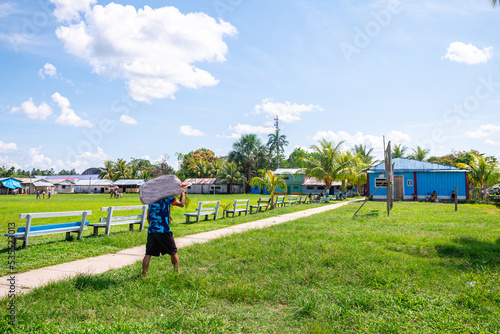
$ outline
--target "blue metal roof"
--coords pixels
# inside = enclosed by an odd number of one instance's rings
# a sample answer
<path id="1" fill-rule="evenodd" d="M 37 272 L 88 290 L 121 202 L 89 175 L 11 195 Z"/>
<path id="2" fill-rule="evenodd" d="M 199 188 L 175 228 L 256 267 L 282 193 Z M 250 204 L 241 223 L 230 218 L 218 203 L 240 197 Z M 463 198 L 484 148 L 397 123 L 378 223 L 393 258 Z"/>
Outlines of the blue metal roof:
<path id="1" fill-rule="evenodd" d="M 401 158 L 392 159 L 394 166 L 394 172 L 445 172 L 443 171 L 452 172 L 466 172 L 467 170 L 456 168 L 458 167 L 449 166 L 421 161 L 409 159 Z M 385 172 L 385 163 L 383 162 L 367 170 L 367 173 L 376 173 Z"/>

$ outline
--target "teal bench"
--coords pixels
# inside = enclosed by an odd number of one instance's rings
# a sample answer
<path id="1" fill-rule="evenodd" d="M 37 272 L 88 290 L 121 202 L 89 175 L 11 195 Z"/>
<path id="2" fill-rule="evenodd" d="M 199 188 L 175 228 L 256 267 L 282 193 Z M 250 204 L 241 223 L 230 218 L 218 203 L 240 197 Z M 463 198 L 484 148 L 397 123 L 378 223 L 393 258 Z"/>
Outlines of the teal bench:
<path id="1" fill-rule="evenodd" d="M 105 228 L 105 235 L 110 235 L 111 226 L 129 224 L 129 230 L 132 231 L 134 225 L 139 225 L 139 231 L 143 231 L 146 217 L 147 215 L 147 205 L 138 205 L 136 206 L 127 206 L 107 207 L 103 207 L 99 210 L 108 212 L 106 217 L 100 218 L 99 223 L 93 223 L 88 225 L 93 227 L 93 234 L 97 237 L 99 228 Z M 140 210 L 141 213 L 137 215 L 117 216 L 112 215 L 117 211 L 122 211 L 124 210 Z"/>
<path id="2" fill-rule="evenodd" d="M 199 201 L 201 202 L 196 202 L 198 203 L 198 207 L 195 212 L 191 213 L 185 213 L 186 219 L 186 223 L 189 223 L 191 217 L 195 217 L 197 222 L 200 220 L 201 216 L 205 216 L 205 220 L 209 220 L 208 219 L 209 216 L 213 215 L 213 220 L 216 220 L 220 205 L 220 201 Z"/>
<path id="3" fill-rule="evenodd" d="M 85 230 L 89 223 L 86 219 L 88 215 L 92 215 L 92 211 L 89 210 L 85 211 L 59 212 L 29 213 L 24 213 L 20 214 L 19 219 L 26 219 L 26 223 L 25 227 L 18 227 L 16 233 L 9 233 L 4 235 L 13 239 L 13 247 L 15 247 L 18 239 L 24 240 L 22 248 L 26 248 L 28 244 L 28 240 L 30 236 L 34 236 L 61 233 L 66 233 L 66 239 L 70 239 L 70 233 L 78 233 L 77 239 L 81 238 L 83 230 Z M 31 226 L 32 219 L 37 218 L 73 217 L 71 216 L 81 216 L 81 221 L 64 223 L 39 225 Z"/>
<path id="4" fill-rule="evenodd" d="M 279 206 L 283 207 L 285 204 L 285 196 L 277 196 L 276 199 L 275 203 L 275 207 L 281 207 Z"/>

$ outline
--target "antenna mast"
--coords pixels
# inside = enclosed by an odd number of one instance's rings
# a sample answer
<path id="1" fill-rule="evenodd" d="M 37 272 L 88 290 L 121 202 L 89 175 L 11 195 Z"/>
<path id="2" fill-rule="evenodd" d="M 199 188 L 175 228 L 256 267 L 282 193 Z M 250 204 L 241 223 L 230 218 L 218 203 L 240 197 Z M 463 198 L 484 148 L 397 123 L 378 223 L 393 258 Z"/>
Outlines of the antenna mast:
<path id="1" fill-rule="evenodd" d="M 274 121 L 275 119 L 276 135 L 276 142 L 277 160 L 277 167 L 279 170 L 279 124 L 278 115 L 276 115 Z"/>

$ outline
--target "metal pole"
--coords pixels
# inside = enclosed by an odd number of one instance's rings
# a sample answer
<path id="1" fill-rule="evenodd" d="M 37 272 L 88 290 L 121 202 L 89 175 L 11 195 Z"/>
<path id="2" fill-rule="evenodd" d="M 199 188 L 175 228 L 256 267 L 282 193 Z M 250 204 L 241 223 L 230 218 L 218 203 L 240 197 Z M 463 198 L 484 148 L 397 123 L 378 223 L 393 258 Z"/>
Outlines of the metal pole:
<path id="1" fill-rule="evenodd" d="M 458 211 L 458 198 L 457 187 L 455 187 L 455 211 Z"/>

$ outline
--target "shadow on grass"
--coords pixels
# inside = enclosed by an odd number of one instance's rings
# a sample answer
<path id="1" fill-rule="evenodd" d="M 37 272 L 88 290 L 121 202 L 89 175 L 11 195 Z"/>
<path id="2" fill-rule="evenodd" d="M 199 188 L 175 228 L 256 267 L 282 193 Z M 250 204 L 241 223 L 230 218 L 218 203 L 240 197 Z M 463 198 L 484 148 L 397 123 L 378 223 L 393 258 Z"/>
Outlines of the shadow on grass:
<path id="1" fill-rule="evenodd" d="M 380 210 L 372 210 L 368 213 L 364 214 L 360 214 L 358 213 L 355 217 L 363 218 L 378 217 L 380 214 Z"/>
<path id="2" fill-rule="evenodd" d="M 81 290 L 94 290 L 98 291 L 114 287 L 126 281 L 129 281 L 141 279 L 140 273 L 135 273 L 118 279 L 103 277 L 100 275 L 95 276 L 87 273 L 77 275 L 73 281 L 76 289 Z"/>
<path id="3" fill-rule="evenodd" d="M 487 266 L 491 268 L 495 268 L 500 267 L 500 238 L 493 243 L 486 242 L 477 240 L 478 239 L 467 237 L 463 237 L 452 240 L 456 245 L 436 245 L 435 248 L 439 257 L 461 259 L 466 260 L 466 264 L 462 264 L 459 266 L 463 266 L 467 264 L 467 267 L 472 266 L 476 267 L 479 266 Z"/>

